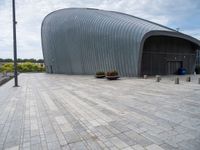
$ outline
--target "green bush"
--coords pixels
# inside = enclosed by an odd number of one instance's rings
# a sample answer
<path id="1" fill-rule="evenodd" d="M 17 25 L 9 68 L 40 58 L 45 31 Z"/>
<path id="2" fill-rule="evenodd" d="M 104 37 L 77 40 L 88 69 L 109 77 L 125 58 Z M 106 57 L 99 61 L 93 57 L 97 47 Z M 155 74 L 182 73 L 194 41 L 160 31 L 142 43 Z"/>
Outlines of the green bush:
<path id="1" fill-rule="evenodd" d="M 101 76 L 105 75 L 105 72 L 101 71 L 96 72 L 96 75 L 103 75 Z"/>
<path id="2" fill-rule="evenodd" d="M 0 69 L 1 72 L 13 72 L 14 68 L 13 63 L 6 63 L 2 65 Z"/>
<path id="3" fill-rule="evenodd" d="M 113 71 L 107 72 L 107 74 L 105 75 L 110 76 L 118 76 L 118 72 L 115 70 Z"/>
<path id="4" fill-rule="evenodd" d="M 19 72 L 41 72 L 45 71 L 44 65 L 38 64 L 36 63 L 26 62 L 24 63 L 18 63 L 17 67 Z M 13 72 L 14 68 L 13 63 L 5 63 L 7 64 L 3 64 L 0 69 L 1 72 Z"/>

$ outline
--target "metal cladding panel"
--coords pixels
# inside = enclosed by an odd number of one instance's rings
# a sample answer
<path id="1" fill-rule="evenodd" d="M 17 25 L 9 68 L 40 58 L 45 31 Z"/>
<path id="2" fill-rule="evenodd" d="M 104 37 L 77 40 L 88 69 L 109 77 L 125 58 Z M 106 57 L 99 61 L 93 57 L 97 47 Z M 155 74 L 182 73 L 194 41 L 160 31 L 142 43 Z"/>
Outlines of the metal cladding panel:
<path id="1" fill-rule="evenodd" d="M 101 71 L 118 70 L 121 76 L 137 76 L 140 74 L 139 70 L 141 55 L 141 44 L 146 34 L 152 31 L 158 31 L 175 32 L 175 31 L 166 27 L 135 17 L 125 14 L 109 11 L 105 11 L 93 9 L 79 8 L 71 8 L 69 9 L 62 9 L 49 14 L 44 20 L 42 24 L 42 44 L 44 60 L 49 72 L 51 67 L 53 73 L 78 74 L 93 74 L 97 71 Z"/>

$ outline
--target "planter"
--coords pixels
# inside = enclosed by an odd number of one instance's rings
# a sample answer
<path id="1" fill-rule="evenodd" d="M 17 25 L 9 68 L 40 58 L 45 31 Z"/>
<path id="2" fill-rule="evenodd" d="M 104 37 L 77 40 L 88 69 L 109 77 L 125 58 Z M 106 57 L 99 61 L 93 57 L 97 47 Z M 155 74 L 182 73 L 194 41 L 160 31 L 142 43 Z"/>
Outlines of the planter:
<path id="1" fill-rule="evenodd" d="M 104 78 L 105 76 L 105 72 L 103 71 L 98 71 L 97 73 L 96 71 L 95 77 L 98 78 Z"/>
<path id="2" fill-rule="evenodd" d="M 99 78 L 105 78 L 105 75 L 97 75 L 94 77 Z"/>
<path id="3" fill-rule="evenodd" d="M 120 77 L 118 76 L 107 76 L 105 77 L 109 80 L 116 80 Z"/>

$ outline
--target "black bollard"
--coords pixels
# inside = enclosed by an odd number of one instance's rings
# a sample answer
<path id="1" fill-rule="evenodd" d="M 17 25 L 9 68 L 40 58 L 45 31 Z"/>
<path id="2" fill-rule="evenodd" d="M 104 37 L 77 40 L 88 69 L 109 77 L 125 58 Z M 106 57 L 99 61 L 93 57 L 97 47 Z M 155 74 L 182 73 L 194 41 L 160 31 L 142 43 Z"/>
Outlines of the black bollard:
<path id="1" fill-rule="evenodd" d="M 160 82 L 161 78 L 161 76 L 160 75 L 156 75 L 156 82 Z"/>
<path id="2" fill-rule="evenodd" d="M 146 75 L 143 76 L 145 80 L 146 79 L 149 77 Z"/>
<path id="3" fill-rule="evenodd" d="M 186 82 L 191 82 L 191 77 L 189 76 L 190 77 L 186 77 Z"/>
<path id="4" fill-rule="evenodd" d="M 179 84 L 179 78 L 177 76 L 175 79 L 175 84 Z"/>

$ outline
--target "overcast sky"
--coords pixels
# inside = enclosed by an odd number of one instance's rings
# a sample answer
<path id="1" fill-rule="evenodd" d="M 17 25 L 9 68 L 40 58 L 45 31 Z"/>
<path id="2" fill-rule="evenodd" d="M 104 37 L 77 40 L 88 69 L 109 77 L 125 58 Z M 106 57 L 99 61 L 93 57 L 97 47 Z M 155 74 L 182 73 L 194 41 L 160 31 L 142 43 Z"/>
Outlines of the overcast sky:
<path id="1" fill-rule="evenodd" d="M 200 0 L 16 0 L 17 26 L 17 32 L 18 58 L 43 58 L 42 54 L 40 33 L 41 23 L 44 17 L 49 13 L 55 10 L 63 8 L 74 7 L 90 7 L 102 9 L 107 10 L 111 10 L 123 12 L 156 22 L 165 25 L 174 29 L 179 28 L 181 32 L 188 34 L 199 39 L 200 39 Z M 12 9 L 11 0 L 0 0 L 0 58 L 13 58 L 12 47 Z"/>

